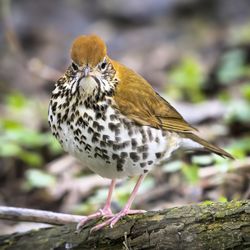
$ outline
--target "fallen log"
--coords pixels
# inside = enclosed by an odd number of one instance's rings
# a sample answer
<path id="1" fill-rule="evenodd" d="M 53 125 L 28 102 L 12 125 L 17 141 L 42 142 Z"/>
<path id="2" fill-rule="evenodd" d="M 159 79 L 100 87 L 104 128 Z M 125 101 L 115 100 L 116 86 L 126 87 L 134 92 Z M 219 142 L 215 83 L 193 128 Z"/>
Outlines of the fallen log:
<path id="1" fill-rule="evenodd" d="M 246 201 L 236 201 L 221 203 L 215 202 L 206 202 L 199 204 L 167 209 L 162 211 L 148 212 L 142 215 L 128 216 L 123 219 L 113 228 L 107 228 L 90 234 L 90 229 L 98 221 L 93 221 L 89 224 L 78 234 L 75 230 L 76 224 L 74 223 L 67 225 L 58 226 L 9 235 L 0 236 L 0 249 L 23 249 L 27 250 L 34 249 L 38 250 L 49 249 L 89 249 L 112 249 L 148 249 L 200 249 L 204 250 L 209 249 L 250 249 L 250 200 Z"/>

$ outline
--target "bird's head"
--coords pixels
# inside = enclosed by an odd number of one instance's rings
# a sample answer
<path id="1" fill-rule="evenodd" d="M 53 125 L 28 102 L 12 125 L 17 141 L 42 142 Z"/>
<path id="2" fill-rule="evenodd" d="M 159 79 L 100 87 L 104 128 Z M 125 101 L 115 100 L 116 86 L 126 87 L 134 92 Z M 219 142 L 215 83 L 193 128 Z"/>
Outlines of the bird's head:
<path id="1" fill-rule="evenodd" d="M 106 46 L 103 40 L 99 37 L 95 35 L 83 36 L 76 37 L 72 45 L 71 52 L 72 65 L 70 67 L 70 72 L 72 72 L 71 91 L 73 95 L 77 91 L 87 98 L 92 97 L 97 100 L 106 95 L 112 95 L 116 84 L 117 80 L 115 76 L 116 72 L 113 66 L 112 61 L 107 55 L 107 51 Z"/>

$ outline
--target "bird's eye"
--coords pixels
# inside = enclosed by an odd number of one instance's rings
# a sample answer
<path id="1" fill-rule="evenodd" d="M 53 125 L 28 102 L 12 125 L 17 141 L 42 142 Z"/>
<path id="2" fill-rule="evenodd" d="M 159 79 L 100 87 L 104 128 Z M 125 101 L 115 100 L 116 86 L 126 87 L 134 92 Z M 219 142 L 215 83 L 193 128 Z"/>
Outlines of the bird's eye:
<path id="1" fill-rule="evenodd" d="M 78 66 L 73 62 L 72 61 L 72 66 L 73 70 L 77 71 L 78 70 Z"/>
<path id="2" fill-rule="evenodd" d="M 107 62 L 102 62 L 100 66 L 101 70 L 105 70 L 107 66 Z"/>

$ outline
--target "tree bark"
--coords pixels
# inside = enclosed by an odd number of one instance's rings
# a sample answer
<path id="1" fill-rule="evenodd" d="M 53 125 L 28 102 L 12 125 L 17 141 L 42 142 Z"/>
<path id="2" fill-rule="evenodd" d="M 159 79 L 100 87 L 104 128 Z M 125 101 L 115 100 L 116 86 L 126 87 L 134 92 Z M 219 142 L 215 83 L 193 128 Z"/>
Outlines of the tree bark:
<path id="1" fill-rule="evenodd" d="M 108 228 L 89 234 L 90 229 L 98 221 L 93 221 L 84 229 L 79 233 L 75 232 L 75 224 L 60 226 L 56 226 L 35 231 L 30 231 L 26 233 L 0 236 L 0 249 L 8 250 L 11 249 L 35 250 L 64 249 L 109 249 L 113 250 L 122 249 L 193 249 L 200 249 L 204 250 L 209 249 L 250 249 L 250 201 L 232 201 L 234 202 L 218 203 L 206 202 L 201 204 L 167 209 L 162 211 L 152 212 L 148 212 L 143 215 L 127 216 L 116 225 L 113 229 Z"/>

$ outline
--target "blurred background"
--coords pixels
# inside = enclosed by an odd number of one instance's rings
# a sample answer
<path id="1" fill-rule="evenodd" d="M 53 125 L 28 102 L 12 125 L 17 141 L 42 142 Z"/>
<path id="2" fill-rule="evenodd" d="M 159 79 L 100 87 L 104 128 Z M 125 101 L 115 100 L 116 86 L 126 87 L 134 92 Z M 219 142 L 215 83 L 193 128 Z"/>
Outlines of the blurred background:
<path id="1" fill-rule="evenodd" d="M 96 33 L 107 42 L 110 57 L 120 61 L 140 73 L 191 123 L 199 129 L 201 136 L 227 150 L 234 155 L 236 161 L 228 161 L 214 155 L 202 153 L 188 153 L 176 156 L 161 167 L 157 167 L 147 177 L 134 204 L 141 209 L 154 210 L 198 202 L 238 200 L 250 198 L 250 2 L 246 0 L 159 0 L 138 1 L 134 0 L 90 0 L 86 1 L 46 0 L 41 1 L 23 0 L 2 0 L 0 4 L 1 17 L 0 28 L 0 205 L 33 208 L 79 214 L 86 214 L 96 211 L 105 202 L 109 180 L 97 176 L 64 152 L 52 136 L 47 123 L 47 110 L 51 92 L 57 79 L 70 63 L 69 50 L 73 39 L 80 34 Z M 135 182 L 134 178 L 119 182 L 114 197 L 113 210 L 118 211 L 125 204 Z M 0 221 L 0 234 L 21 231 L 43 225 L 30 223 L 19 223 Z"/>

